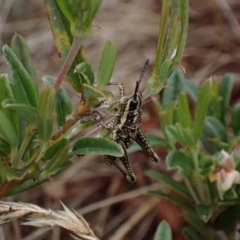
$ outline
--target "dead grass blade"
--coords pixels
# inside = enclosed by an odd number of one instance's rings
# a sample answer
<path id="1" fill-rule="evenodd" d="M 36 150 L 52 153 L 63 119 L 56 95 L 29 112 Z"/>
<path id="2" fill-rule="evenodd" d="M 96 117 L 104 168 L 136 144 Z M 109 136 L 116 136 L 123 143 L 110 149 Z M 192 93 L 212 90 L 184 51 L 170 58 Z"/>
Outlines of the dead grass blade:
<path id="1" fill-rule="evenodd" d="M 50 227 L 59 226 L 71 232 L 74 239 L 81 239 L 96 240 L 98 239 L 90 228 L 88 224 L 83 217 L 76 212 L 77 211 L 72 211 L 66 207 L 63 203 L 61 203 L 65 211 L 56 211 L 49 209 L 45 209 L 33 204 L 25 203 L 17 202 L 19 203 L 12 202 L 8 202 L 0 201 L 0 225 L 4 224 L 11 221 L 15 219 L 20 219 L 22 225 L 28 225 L 38 227 Z"/>

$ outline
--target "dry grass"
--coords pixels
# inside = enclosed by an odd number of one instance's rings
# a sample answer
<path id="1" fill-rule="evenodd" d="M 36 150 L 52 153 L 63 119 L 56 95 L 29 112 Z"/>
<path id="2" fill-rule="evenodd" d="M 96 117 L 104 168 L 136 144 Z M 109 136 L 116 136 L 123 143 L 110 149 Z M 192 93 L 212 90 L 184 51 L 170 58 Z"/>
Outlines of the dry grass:
<path id="1" fill-rule="evenodd" d="M 19 201 L 29 203 L 34 203 L 47 209 L 60 209 L 59 198 L 67 206 L 82 212 L 93 230 L 100 239 L 122 240 L 135 239 L 151 239 L 158 223 L 164 217 L 170 222 L 174 232 L 174 239 L 183 239 L 179 233 L 183 225 L 180 210 L 165 202 L 160 202 L 149 196 L 145 196 L 146 189 L 152 187 L 150 180 L 143 176 L 144 169 L 154 169 L 165 171 L 164 163 L 156 164 L 149 163 L 144 153 L 137 153 L 130 156 L 138 181 L 134 184 L 130 184 L 123 179 L 120 173 L 115 170 L 105 166 L 101 157 L 86 156 L 85 158 L 76 158 L 72 167 L 59 176 L 44 185 L 20 195 L 5 199 L 14 202 Z M 133 88 L 132 84 L 138 77 L 146 58 L 150 58 L 150 63 L 154 65 L 155 51 L 157 42 L 159 23 L 160 1 L 152 0 L 147 1 L 141 0 L 105 0 L 95 20 L 96 27 L 94 27 L 90 38 L 86 43 L 87 56 L 95 71 L 97 70 L 100 57 L 105 41 L 110 39 L 115 42 L 117 49 L 117 58 L 113 76 L 113 80 L 125 82 L 127 93 L 131 92 Z M 190 0 L 190 17 L 189 30 L 184 58 L 182 63 L 186 71 L 185 77 L 199 83 L 203 81 L 210 76 L 220 76 L 227 72 L 233 72 L 236 82 L 239 78 L 240 66 L 240 26 L 240 2 L 235 0 Z M 9 44 L 11 36 L 16 32 L 22 34 L 28 42 L 35 64 L 40 84 L 42 76 L 49 75 L 56 76 L 60 68 L 60 63 L 54 46 L 45 11 L 43 1 L 6 0 L 1 3 L 0 30 L 1 44 Z M 69 239 L 68 233 L 57 228 L 47 232 L 28 227 L 20 226 L 14 221 L 3 226 L 0 232 L 0 239 L 6 240 L 15 239 L 53 239 Z M 159 131 L 158 120 L 152 125 L 153 120 L 145 112 L 144 119 L 146 129 L 154 132 Z M 75 103 L 79 97 L 73 92 L 67 81 L 64 85 Z M 7 67 L 1 54 L 0 59 L 0 73 L 7 72 Z M 151 69 L 150 65 L 146 78 L 150 75 Z M 142 193 L 130 195 L 138 190 Z M 157 150 L 161 156 L 161 150 Z"/>
<path id="2" fill-rule="evenodd" d="M 25 225 L 44 228 L 46 227 L 50 228 L 55 226 L 59 226 L 74 234 L 74 239 L 79 239 L 98 240 L 98 239 L 93 232 L 89 227 L 88 224 L 81 215 L 78 214 L 74 211 L 70 211 L 63 203 L 62 205 L 65 211 L 55 211 L 48 209 L 44 209 L 32 204 L 26 203 L 6 202 L 0 201 L 0 225 L 10 222 L 16 219 L 18 219 L 22 221 L 21 225 Z"/>

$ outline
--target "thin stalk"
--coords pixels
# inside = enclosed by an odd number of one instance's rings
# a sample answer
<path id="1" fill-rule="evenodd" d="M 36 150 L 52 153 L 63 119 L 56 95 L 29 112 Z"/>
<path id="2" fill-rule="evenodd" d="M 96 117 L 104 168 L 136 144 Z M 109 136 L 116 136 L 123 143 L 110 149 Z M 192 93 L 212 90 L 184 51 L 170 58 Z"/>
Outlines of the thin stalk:
<path id="1" fill-rule="evenodd" d="M 186 185 L 193 199 L 196 204 L 200 204 L 200 202 L 195 192 L 194 191 L 194 190 L 191 185 L 189 181 L 189 179 L 185 178 L 183 178 Z"/>
<path id="2" fill-rule="evenodd" d="M 81 38 L 79 37 L 74 37 L 73 42 L 66 59 L 61 69 L 54 85 L 54 87 L 57 91 L 61 85 L 61 84 L 65 78 L 73 62 L 74 61 L 77 54 L 83 42 Z"/>

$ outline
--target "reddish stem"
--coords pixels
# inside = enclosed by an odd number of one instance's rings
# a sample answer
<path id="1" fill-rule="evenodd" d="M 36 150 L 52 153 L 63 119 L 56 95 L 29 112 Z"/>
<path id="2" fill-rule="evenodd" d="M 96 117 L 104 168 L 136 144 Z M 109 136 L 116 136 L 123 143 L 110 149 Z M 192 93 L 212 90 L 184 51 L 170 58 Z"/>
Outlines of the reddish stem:
<path id="1" fill-rule="evenodd" d="M 62 82 L 65 78 L 76 56 L 81 46 L 82 42 L 80 38 L 78 37 L 74 37 L 73 42 L 66 59 L 61 69 L 54 85 L 54 87 L 56 90 L 57 91 L 61 85 Z"/>
<path id="2" fill-rule="evenodd" d="M 4 196 L 7 192 L 12 186 L 13 185 L 12 182 L 8 182 L 6 181 L 0 188 L 0 200 L 3 196 L 4 198 Z"/>

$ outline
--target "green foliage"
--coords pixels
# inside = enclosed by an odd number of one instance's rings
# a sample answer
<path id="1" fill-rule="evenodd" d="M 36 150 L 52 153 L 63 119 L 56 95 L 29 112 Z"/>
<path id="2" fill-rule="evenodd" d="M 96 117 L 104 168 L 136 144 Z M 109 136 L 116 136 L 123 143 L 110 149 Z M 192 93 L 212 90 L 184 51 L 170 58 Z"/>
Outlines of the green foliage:
<path id="1" fill-rule="evenodd" d="M 10 75 L 2 74 L 0 78 L 0 197 L 13 195 L 27 190 L 45 182 L 68 168 L 71 164 L 70 159 L 75 155 L 98 154 L 119 157 L 123 156 L 123 149 L 117 144 L 104 137 L 109 133 L 106 129 L 100 132 L 100 137 L 82 136 L 82 131 L 96 122 L 84 123 L 78 121 L 87 118 L 91 119 L 90 112 L 101 105 L 112 93 L 102 89 L 109 83 L 113 72 L 116 55 L 115 45 L 110 41 L 106 42 L 96 75 L 84 53 L 84 44 L 90 33 L 93 20 L 103 0 L 45 0 L 54 39 L 59 56 L 63 63 L 63 67 L 56 79 L 48 76 L 42 77 L 46 86 L 42 93 L 38 91 L 36 72 L 26 43 L 23 37 L 17 34 L 12 38 L 11 47 L 3 45 L 3 53 L 10 68 Z M 185 79 L 179 68 L 186 40 L 188 20 L 188 0 L 163 0 L 159 35 L 155 66 L 143 95 L 146 98 L 161 91 L 164 87 L 161 100 L 158 106 L 163 138 L 148 134 L 148 140 L 152 146 L 160 146 L 167 149 L 166 163 L 169 170 L 175 170 L 178 175 L 178 181 L 164 174 L 154 171 L 147 171 L 146 175 L 160 182 L 179 195 L 175 195 L 159 190 L 150 191 L 150 194 L 169 201 L 184 210 L 184 215 L 187 225 L 182 231 L 186 239 L 217 239 L 217 229 L 233 236 L 239 219 L 240 177 L 239 136 L 240 104 L 230 106 L 230 98 L 234 80 L 230 74 L 226 74 L 219 84 L 214 79 L 208 79 L 199 87 Z M 82 94 L 74 113 L 70 98 L 60 83 L 66 77 L 77 93 Z M 153 240 L 172 239 L 171 230 L 167 222 L 163 221 L 158 228 Z M 140 150 L 135 142 L 127 151 L 131 152 Z M 194 107 L 190 109 L 189 98 L 193 103 Z M 110 112 L 115 107 L 114 103 L 109 109 Z M 231 127 L 233 135 L 227 134 Z M 231 119 L 228 125 L 228 115 Z"/>
<path id="2" fill-rule="evenodd" d="M 155 240 L 172 240 L 172 236 L 171 229 L 169 225 L 166 221 L 162 221 L 159 225 L 155 234 L 154 239 Z"/>
<path id="3" fill-rule="evenodd" d="M 169 170 L 176 170 L 180 178 L 180 182 L 176 181 L 169 177 L 155 171 L 147 171 L 146 175 L 162 183 L 172 190 L 180 194 L 180 198 L 160 190 L 150 191 L 150 194 L 169 201 L 176 205 L 180 206 L 185 212 L 185 219 L 189 226 L 183 229 L 183 233 L 186 239 L 216 239 L 217 235 L 216 229 L 224 231 L 229 236 L 233 236 L 235 232 L 237 222 L 240 218 L 239 211 L 240 188 L 239 147 L 239 124 L 240 110 L 239 103 L 230 108 L 230 98 L 233 85 L 232 75 L 228 74 L 224 76 L 218 85 L 214 78 L 206 81 L 199 87 L 185 80 L 180 71 L 176 70 L 172 74 L 166 83 L 167 86 L 163 92 L 159 110 L 164 138 L 160 140 L 158 146 L 163 146 L 161 142 L 167 142 L 166 147 L 168 154 L 166 158 L 167 166 Z M 194 111 L 190 110 L 188 98 L 194 102 Z M 231 115 L 231 125 L 227 125 L 227 115 Z M 228 134 L 230 126 L 233 129 L 234 136 Z"/>

